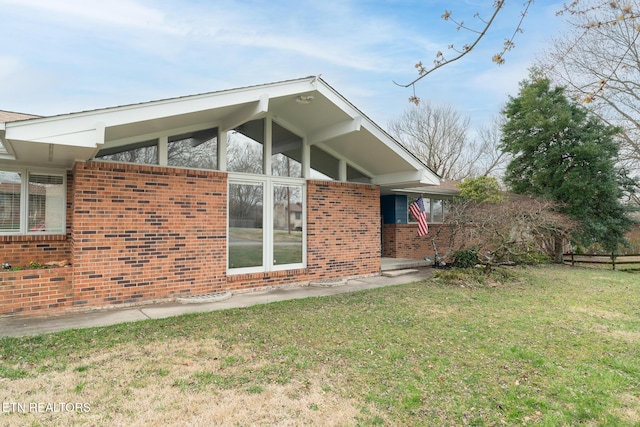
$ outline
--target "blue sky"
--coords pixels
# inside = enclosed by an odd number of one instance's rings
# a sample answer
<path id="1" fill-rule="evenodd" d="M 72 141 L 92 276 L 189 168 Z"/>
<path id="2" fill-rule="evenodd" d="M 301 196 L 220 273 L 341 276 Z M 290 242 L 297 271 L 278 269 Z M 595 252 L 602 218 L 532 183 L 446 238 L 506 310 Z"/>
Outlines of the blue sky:
<path id="1" fill-rule="evenodd" d="M 420 60 L 429 65 L 438 49 L 451 56 L 446 47 L 450 44 L 461 46 L 473 37 L 440 17 L 446 9 L 456 18 L 474 25 L 474 12 L 488 18 L 493 0 L 438 1 L 422 0 L 271 0 L 56 0 L 0 0 L 3 40 L 0 56 L 0 109 L 42 115 L 50 115 L 227 89 L 321 74 L 325 80 L 372 119 L 385 128 L 408 107 L 411 90 L 395 86 L 392 81 L 409 82 L 417 76 L 413 65 Z M 491 56 L 499 51 L 503 42 L 513 31 L 523 0 L 507 0 L 507 4 L 489 33 L 477 49 L 459 61 L 434 72 L 417 85 L 416 94 L 424 101 L 450 105 L 471 118 L 475 126 L 490 122 L 510 95 L 515 95 L 535 57 L 562 24 L 555 14 L 562 2 L 538 0 L 534 3 L 505 65 L 497 66 L 491 62 Z"/>

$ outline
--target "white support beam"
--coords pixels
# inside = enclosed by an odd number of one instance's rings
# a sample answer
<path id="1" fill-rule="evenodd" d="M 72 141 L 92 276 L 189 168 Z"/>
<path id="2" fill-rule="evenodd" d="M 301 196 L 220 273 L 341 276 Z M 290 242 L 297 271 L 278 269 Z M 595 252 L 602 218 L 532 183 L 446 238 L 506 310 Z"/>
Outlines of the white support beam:
<path id="1" fill-rule="evenodd" d="M 436 186 L 440 184 L 440 182 L 437 178 L 433 180 L 434 175 L 426 173 L 422 170 L 418 170 L 411 172 L 405 172 L 382 175 L 375 176 L 372 181 L 373 184 L 384 186 L 405 184 L 420 185 L 432 185 Z"/>
<path id="2" fill-rule="evenodd" d="M 218 170 L 223 172 L 227 170 L 227 144 L 228 138 L 227 131 L 222 130 L 218 127 L 217 159 L 218 163 Z"/>
<path id="3" fill-rule="evenodd" d="M 313 134 L 309 135 L 308 140 L 308 145 L 314 145 L 321 142 L 327 141 L 345 134 L 360 131 L 362 120 L 362 116 L 356 116 L 354 118 L 323 129 Z"/>
<path id="4" fill-rule="evenodd" d="M 269 102 L 269 94 L 262 94 L 259 99 L 259 100 L 237 111 L 224 119 L 221 128 L 224 132 L 233 129 L 242 124 L 255 119 L 262 117 L 268 112 Z"/>
<path id="5" fill-rule="evenodd" d="M 168 136 L 164 135 L 158 139 L 158 164 L 161 166 L 168 166 Z"/>
<path id="6" fill-rule="evenodd" d="M 105 123 L 103 122 L 97 122 L 95 125 L 96 132 L 95 137 L 95 141 L 96 147 L 99 147 L 104 144 L 105 140 Z"/>
<path id="7" fill-rule="evenodd" d="M 347 174 L 347 163 L 344 159 L 340 159 L 338 165 L 338 180 L 342 182 L 347 182 L 348 179 Z"/>
<path id="8" fill-rule="evenodd" d="M 302 151 L 302 177 L 308 179 L 309 179 L 311 175 L 310 158 L 311 160 L 310 151 L 310 147 L 307 143 L 305 138 L 303 138 Z"/>
<path id="9" fill-rule="evenodd" d="M 272 120 L 268 117 L 264 122 L 264 130 L 263 159 L 263 175 L 272 175 Z"/>

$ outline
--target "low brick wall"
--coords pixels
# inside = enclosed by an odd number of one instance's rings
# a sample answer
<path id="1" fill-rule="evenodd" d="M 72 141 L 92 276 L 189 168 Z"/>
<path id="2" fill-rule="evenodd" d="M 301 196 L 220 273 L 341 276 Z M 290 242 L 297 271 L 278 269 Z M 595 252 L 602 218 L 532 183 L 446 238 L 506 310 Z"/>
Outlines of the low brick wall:
<path id="1" fill-rule="evenodd" d="M 49 262 L 56 262 L 64 260 L 71 261 L 71 244 L 65 235 L 45 235 L 41 236 L 33 235 L 27 236 L 0 236 L 0 264 L 8 263 L 14 266 L 24 268 L 32 261 L 42 264 Z"/>
<path id="2" fill-rule="evenodd" d="M 0 315 L 40 315 L 61 313 L 72 307 L 73 296 L 72 279 L 72 268 L 68 267 L 58 268 L 11 271 L 0 271 Z"/>
<path id="3" fill-rule="evenodd" d="M 450 245 L 450 235 L 449 226 L 441 224 L 429 224 L 429 234 L 421 237 L 417 237 L 417 224 L 385 224 L 383 227 L 383 256 L 387 257 L 396 258 L 423 259 L 426 256 L 433 257 L 435 253 L 433 243 L 434 238 L 435 243 L 440 252 L 446 252 Z"/>

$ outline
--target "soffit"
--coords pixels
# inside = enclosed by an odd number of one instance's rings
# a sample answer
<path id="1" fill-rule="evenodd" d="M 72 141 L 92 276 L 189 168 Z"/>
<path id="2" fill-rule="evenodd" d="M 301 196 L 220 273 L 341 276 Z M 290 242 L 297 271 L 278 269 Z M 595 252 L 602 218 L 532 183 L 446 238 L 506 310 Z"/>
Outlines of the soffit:
<path id="1" fill-rule="evenodd" d="M 380 185 L 437 185 L 438 178 L 367 117 L 322 80 L 311 78 L 151 102 L 4 124 L 6 131 L 5 139 L 16 162 L 71 167 L 76 160 L 90 160 L 100 148 L 149 139 L 150 136 L 217 126 L 226 129 L 230 129 L 244 122 L 270 114 L 272 118 L 282 126 L 303 137 L 310 143 L 346 160 L 357 169 L 378 179 Z M 298 103 L 298 97 L 309 98 L 309 103 Z"/>

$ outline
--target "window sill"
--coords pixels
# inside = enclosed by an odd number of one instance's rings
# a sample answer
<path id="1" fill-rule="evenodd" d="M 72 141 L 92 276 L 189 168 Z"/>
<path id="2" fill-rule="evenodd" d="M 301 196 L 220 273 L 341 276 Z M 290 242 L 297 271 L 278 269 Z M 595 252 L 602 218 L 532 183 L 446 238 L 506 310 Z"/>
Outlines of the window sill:
<path id="1" fill-rule="evenodd" d="M 67 234 L 30 234 L 28 235 L 0 235 L 0 242 L 6 243 L 15 242 L 20 242 L 43 241 L 67 241 Z"/>

